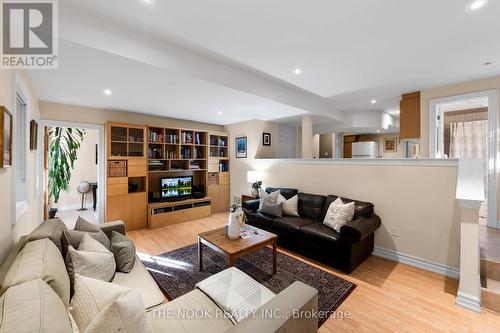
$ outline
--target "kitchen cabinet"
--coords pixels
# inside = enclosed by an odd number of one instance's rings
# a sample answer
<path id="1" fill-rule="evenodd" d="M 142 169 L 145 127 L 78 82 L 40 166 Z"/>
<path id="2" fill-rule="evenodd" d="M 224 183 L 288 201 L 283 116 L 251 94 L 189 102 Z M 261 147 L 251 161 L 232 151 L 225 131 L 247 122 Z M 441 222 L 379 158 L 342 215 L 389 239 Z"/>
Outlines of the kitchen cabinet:
<path id="1" fill-rule="evenodd" d="M 400 103 L 400 139 L 420 139 L 420 92 L 415 92 L 413 93 L 403 94 Z"/>

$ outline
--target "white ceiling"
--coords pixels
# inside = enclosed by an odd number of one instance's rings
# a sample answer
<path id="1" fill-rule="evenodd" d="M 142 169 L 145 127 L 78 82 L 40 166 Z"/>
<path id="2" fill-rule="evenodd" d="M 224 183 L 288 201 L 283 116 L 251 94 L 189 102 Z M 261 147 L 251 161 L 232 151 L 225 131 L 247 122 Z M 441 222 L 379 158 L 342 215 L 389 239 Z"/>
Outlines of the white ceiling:
<path id="1" fill-rule="evenodd" d="M 245 120 L 254 119 L 271 120 L 292 115 L 304 114 L 304 111 L 253 95 L 196 79 L 191 79 L 169 71 L 66 41 L 61 41 L 60 46 L 60 54 L 59 71 L 30 71 L 30 76 L 41 99 L 53 102 L 99 108 L 132 111 L 223 125 Z M 103 90 L 109 88 L 113 93 L 109 96 L 103 95 Z"/>
<path id="2" fill-rule="evenodd" d="M 168 69 L 169 81 L 199 79 L 223 86 L 219 96 L 231 97 L 241 92 L 258 96 L 273 102 L 239 107 L 241 111 L 233 120 L 243 120 L 246 110 L 261 107 L 268 118 L 291 117 L 299 108 L 339 120 L 343 117 L 338 111 L 368 110 L 384 110 L 395 114 L 401 93 L 500 74 L 500 19 L 500 2 L 491 0 L 482 10 L 471 13 L 464 11 L 470 0 L 420 0 L 416 1 L 386 0 L 314 0 L 261 0 L 245 1 L 153 0 L 150 5 L 138 0 L 66 0 L 60 3 L 62 37 L 74 42 Z M 149 68 L 138 66 L 136 74 L 146 82 L 122 82 L 123 74 L 110 81 L 110 85 L 130 85 L 137 100 L 135 105 L 114 94 L 110 107 L 117 109 L 126 105 L 140 108 L 134 111 L 176 113 L 174 106 L 187 104 L 185 109 L 194 108 L 180 113 L 196 119 L 206 103 L 221 101 L 210 89 L 197 83 L 179 84 L 183 89 L 208 89 L 197 92 L 207 98 L 187 103 L 185 99 L 192 91 L 177 92 L 180 97 L 170 96 L 172 107 L 168 109 L 160 104 L 142 104 L 156 95 L 147 95 Z M 42 99 L 51 99 L 70 88 L 54 84 L 53 88 L 64 89 L 50 92 L 42 86 L 59 77 L 69 76 L 70 69 L 61 66 L 62 74 L 45 72 L 33 74 Z M 189 51 L 212 60 L 212 65 L 201 68 L 191 58 L 168 52 L 174 50 L 170 43 L 167 48 L 161 41 L 189 47 Z M 153 53 L 154 43 L 142 48 L 125 47 L 126 35 L 138 42 L 155 37 L 157 49 L 167 55 L 164 59 Z M 101 88 L 94 78 L 105 67 L 97 65 L 80 72 L 88 85 Z M 74 92 L 72 99 L 100 105 L 100 97 L 80 96 L 81 92 Z M 94 18 L 93 25 L 81 18 L 85 15 Z M 135 31 L 116 38 L 111 37 L 123 31 Z M 86 30 L 73 27 L 79 19 Z M 293 74 L 294 67 L 303 69 L 300 76 Z M 243 101 L 235 96 L 232 108 Z M 481 66 L 486 61 L 494 61 L 491 66 Z M 61 63 L 68 54 L 61 53 Z M 378 100 L 374 106 L 369 101 L 373 99 Z M 218 68 L 211 73 L 206 72 L 211 68 Z"/>

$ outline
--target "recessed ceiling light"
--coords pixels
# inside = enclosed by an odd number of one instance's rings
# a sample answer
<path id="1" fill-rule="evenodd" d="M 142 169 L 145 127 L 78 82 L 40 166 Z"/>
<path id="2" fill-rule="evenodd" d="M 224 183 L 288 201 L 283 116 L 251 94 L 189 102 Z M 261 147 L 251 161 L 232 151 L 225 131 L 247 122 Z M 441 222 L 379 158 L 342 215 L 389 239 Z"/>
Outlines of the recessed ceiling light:
<path id="1" fill-rule="evenodd" d="M 475 11 L 481 8 L 487 4 L 488 0 L 474 0 L 476 1 L 472 1 L 470 4 L 466 6 L 466 10 L 469 11 Z"/>
<path id="2" fill-rule="evenodd" d="M 295 68 L 297 69 L 294 69 L 293 73 L 297 75 L 300 75 L 302 71 L 300 68 Z"/>
<path id="3" fill-rule="evenodd" d="M 140 1 L 146 4 L 151 4 L 155 1 L 153 0 L 142 0 Z"/>
<path id="4" fill-rule="evenodd" d="M 382 132 L 380 130 L 376 130 L 377 134 L 378 133 Z"/>
<path id="5" fill-rule="evenodd" d="M 218 115 L 222 115 L 222 111 L 218 111 Z"/>
<path id="6" fill-rule="evenodd" d="M 110 94 L 111 96 L 111 92 L 112 93 L 110 89 L 104 89 L 103 92 L 104 94 L 109 96 Z"/>
<path id="7" fill-rule="evenodd" d="M 378 102 L 374 99 L 372 99 L 371 102 L 371 104 L 375 104 Z"/>

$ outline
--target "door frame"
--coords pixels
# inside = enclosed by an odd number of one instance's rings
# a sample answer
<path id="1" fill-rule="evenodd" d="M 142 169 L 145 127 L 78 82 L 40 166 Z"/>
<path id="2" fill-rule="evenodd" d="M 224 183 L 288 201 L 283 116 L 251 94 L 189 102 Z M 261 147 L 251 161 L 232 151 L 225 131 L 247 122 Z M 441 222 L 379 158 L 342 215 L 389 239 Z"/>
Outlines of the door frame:
<path id="1" fill-rule="evenodd" d="M 98 152 L 98 175 L 97 204 L 99 208 L 98 212 L 99 218 L 99 224 L 105 223 L 105 158 L 106 154 L 105 135 L 105 130 L 104 125 L 85 123 L 49 120 L 41 119 L 39 122 L 39 128 L 42 129 L 47 126 L 52 127 L 57 127 L 55 126 L 73 128 L 94 129 L 98 129 L 98 137 L 99 147 L 101 147 Z M 39 129 L 38 134 L 37 161 L 38 160 L 38 177 L 37 189 L 39 204 L 39 223 L 43 223 L 44 209 L 44 193 L 45 189 L 44 164 L 44 131 Z"/>
<path id="2" fill-rule="evenodd" d="M 440 114 L 437 108 L 439 104 L 447 103 L 466 99 L 483 98 L 488 98 L 488 174 L 487 176 L 488 182 L 487 186 L 488 190 L 488 196 L 487 201 L 488 205 L 487 218 L 487 223 L 489 227 L 500 228 L 500 224 L 497 220 L 497 142 L 498 119 L 499 105 L 499 91 L 495 89 L 439 98 L 430 100 L 430 105 L 429 109 L 430 113 L 429 140 L 429 145 L 430 158 L 442 158 L 437 156 L 438 152 L 438 125 L 437 116 Z"/>

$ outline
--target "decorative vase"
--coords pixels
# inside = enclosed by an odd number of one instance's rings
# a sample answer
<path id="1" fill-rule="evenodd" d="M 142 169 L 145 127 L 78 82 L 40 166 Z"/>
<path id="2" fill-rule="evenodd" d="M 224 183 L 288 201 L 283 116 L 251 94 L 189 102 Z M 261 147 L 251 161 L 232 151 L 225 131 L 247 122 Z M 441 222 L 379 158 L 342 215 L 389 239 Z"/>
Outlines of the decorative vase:
<path id="1" fill-rule="evenodd" d="M 229 238 L 233 240 L 238 239 L 239 239 L 240 235 L 240 223 L 238 218 L 239 214 L 237 213 L 230 213 L 229 216 L 228 227 L 228 231 L 227 233 Z"/>

